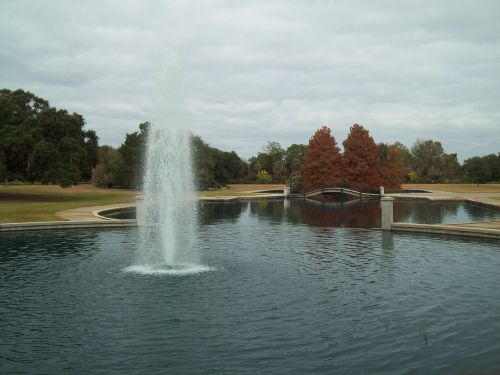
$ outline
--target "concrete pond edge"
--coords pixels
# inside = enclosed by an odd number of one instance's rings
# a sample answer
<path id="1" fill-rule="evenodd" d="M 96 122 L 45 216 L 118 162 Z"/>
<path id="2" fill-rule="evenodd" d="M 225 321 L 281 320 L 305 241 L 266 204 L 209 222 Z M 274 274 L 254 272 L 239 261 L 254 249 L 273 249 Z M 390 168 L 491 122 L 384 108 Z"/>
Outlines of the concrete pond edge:
<path id="1" fill-rule="evenodd" d="M 0 232 L 24 231 L 58 229 L 99 228 L 130 227 L 136 227 L 138 222 L 134 219 L 113 219 L 105 216 L 105 214 L 135 207 L 135 204 L 129 204 L 121 207 L 103 206 L 91 211 L 91 214 L 96 220 L 75 220 L 36 222 L 10 223 L 0 224 Z M 406 232 L 469 237 L 500 239 L 500 229 L 485 228 L 480 227 L 481 222 L 455 224 L 424 224 L 402 223 L 393 222 L 391 226 L 391 232 Z M 199 200 L 205 202 L 223 202 L 248 201 L 266 199 L 280 199 L 284 198 L 284 194 L 265 194 L 265 195 L 233 197 L 235 196 L 211 197 L 200 197 Z M 422 199 L 435 202 L 444 202 L 448 201 L 463 202 L 498 210 L 500 209 L 500 205 L 496 205 L 478 201 L 469 198 L 459 199 L 432 199 L 425 197 L 397 196 L 396 193 L 393 197 L 397 200 L 417 200 Z M 376 230 L 380 230 L 380 228 L 372 228 Z"/>

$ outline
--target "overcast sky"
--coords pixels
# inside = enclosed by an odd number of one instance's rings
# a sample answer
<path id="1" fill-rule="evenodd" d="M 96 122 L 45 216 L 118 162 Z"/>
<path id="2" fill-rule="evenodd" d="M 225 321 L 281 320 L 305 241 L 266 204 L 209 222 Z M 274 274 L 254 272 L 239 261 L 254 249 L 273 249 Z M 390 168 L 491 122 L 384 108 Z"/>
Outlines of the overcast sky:
<path id="1" fill-rule="evenodd" d="M 52 106 L 83 114 L 88 128 L 96 130 L 102 144 L 119 145 L 127 132 L 137 131 L 138 123 L 152 119 L 162 69 L 170 55 L 176 54 L 182 68 L 186 103 L 191 130 L 213 146 L 226 150 L 234 150 L 246 158 L 255 154 L 269 141 L 279 141 L 284 148 L 293 143 L 306 143 L 319 126 L 328 125 L 339 143 L 344 140 L 352 123 L 365 125 L 377 143 L 400 141 L 410 147 L 417 138 L 440 139 L 447 153 L 458 153 L 461 160 L 471 156 L 500 152 L 500 1 L 424 1 L 254 1 L 128 1 L 58 1 L 0 0 L 0 88 L 22 88 L 48 100 Z"/>

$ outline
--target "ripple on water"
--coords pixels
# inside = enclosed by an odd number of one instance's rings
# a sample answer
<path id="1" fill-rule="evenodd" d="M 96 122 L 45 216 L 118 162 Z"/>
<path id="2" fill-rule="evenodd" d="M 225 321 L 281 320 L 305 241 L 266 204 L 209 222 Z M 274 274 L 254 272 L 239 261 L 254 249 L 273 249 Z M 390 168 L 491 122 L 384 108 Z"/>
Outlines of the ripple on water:
<path id="1" fill-rule="evenodd" d="M 160 374 L 168 369 L 168 373 L 239 373 L 392 374 L 495 373 L 500 351 L 499 293 L 500 248 L 498 242 L 418 235 L 383 234 L 378 231 L 316 228 L 287 222 L 281 225 L 249 215 L 244 221 L 222 221 L 215 225 L 201 225 L 198 235 L 203 265 L 185 265 L 184 269 L 135 265 L 137 236 L 136 228 L 41 233 L 1 234 L 0 247 L 0 366 L 2 373 L 42 373 L 59 374 L 104 372 L 108 374 L 137 373 Z"/>

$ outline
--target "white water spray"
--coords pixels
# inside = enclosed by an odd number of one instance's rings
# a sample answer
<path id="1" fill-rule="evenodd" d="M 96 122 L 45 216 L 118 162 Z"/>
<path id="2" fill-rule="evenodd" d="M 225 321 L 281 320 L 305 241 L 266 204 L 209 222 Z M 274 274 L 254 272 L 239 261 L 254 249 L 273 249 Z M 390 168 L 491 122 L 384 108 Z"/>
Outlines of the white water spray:
<path id="1" fill-rule="evenodd" d="M 199 259 L 196 247 L 195 229 L 196 225 L 196 204 L 193 179 L 191 149 L 191 137 L 188 129 L 183 100 L 181 72 L 175 56 L 171 56 L 168 60 L 163 79 L 163 88 L 157 114 L 156 119 L 152 122 L 148 136 L 143 184 L 144 190 L 143 206 L 144 210 L 144 225 L 139 227 L 139 238 L 138 265 L 132 268 L 148 269 L 157 274 L 158 269 L 171 270 L 198 268 Z"/>

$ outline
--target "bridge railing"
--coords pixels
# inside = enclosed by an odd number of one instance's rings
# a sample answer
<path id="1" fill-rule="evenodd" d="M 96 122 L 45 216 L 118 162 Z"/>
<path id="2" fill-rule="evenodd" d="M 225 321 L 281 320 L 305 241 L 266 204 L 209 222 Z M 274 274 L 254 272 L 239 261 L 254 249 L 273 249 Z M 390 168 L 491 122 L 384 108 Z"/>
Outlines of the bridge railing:
<path id="1" fill-rule="evenodd" d="M 315 190 L 298 193 L 289 194 L 289 197 L 296 198 L 305 198 L 312 197 L 317 195 L 326 194 L 344 194 L 361 198 L 378 198 L 382 195 L 373 193 L 367 193 L 354 190 L 342 187 L 326 187 L 324 188 L 320 188 Z"/>

